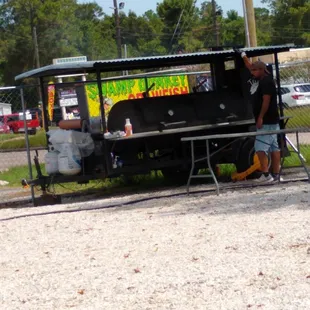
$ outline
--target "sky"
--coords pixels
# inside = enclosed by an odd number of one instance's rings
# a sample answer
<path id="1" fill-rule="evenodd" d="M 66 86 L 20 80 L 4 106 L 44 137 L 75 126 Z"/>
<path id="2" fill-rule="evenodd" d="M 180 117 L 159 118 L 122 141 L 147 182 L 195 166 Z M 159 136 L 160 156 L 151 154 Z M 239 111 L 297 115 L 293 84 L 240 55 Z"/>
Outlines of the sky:
<path id="1" fill-rule="evenodd" d="M 148 10 L 156 11 L 156 4 L 162 2 L 161 0 L 118 0 L 118 2 L 124 2 L 125 4 L 124 12 L 127 14 L 129 10 L 134 11 L 137 15 L 141 15 Z M 242 0 L 217 0 L 218 5 L 221 6 L 225 14 L 229 10 L 233 9 L 238 11 L 239 15 L 243 16 Z M 113 13 L 113 0 L 78 0 L 79 3 L 95 2 L 102 7 L 104 12 L 109 15 Z M 254 7 L 264 7 L 260 0 L 253 0 Z M 206 0 L 198 0 L 196 4 L 197 7 L 200 7 L 201 3 Z"/>

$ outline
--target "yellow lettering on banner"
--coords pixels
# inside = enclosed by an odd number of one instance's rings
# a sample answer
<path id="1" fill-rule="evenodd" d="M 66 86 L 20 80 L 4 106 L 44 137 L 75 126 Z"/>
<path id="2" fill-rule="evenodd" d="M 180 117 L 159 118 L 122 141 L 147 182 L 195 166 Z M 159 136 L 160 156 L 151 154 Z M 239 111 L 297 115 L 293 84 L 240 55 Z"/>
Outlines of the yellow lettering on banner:
<path id="1" fill-rule="evenodd" d="M 146 90 L 146 84 L 149 88 L 154 82 L 154 87 L 149 92 L 149 97 L 170 96 L 190 93 L 189 92 L 189 84 L 187 75 L 179 75 L 175 76 L 170 76 L 143 78 L 102 82 L 102 90 L 105 98 L 109 99 L 105 105 L 105 112 L 107 116 L 112 106 L 116 103 L 123 100 L 130 100 L 143 98 L 143 94 Z M 95 117 L 100 115 L 100 105 L 97 83 L 85 84 L 86 93 L 90 117 Z"/>

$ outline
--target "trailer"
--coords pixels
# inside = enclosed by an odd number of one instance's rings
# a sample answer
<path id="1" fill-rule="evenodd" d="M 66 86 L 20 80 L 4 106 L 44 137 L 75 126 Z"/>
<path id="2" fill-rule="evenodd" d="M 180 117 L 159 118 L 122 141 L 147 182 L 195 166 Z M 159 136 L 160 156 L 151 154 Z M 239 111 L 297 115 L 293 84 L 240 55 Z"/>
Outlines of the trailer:
<path id="1" fill-rule="evenodd" d="M 94 179 L 100 179 L 149 173 L 159 169 L 165 177 L 179 181 L 187 181 L 191 165 L 190 149 L 181 142 L 181 138 L 204 135 L 247 132 L 256 131 L 249 95 L 249 83 L 250 73 L 245 67 L 243 62 L 232 49 L 219 49 L 206 52 L 137 58 L 133 58 L 50 65 L 20 74 L 15 78 L 18 82 L 31 78 L 38 78 L 40 82 L 44 118 L 48 120 L 48 81 L 50 77 L 73 74 L 88 74 L 96 77 L 93 82 L 75 82 L 73 86 L 77 94 L 81 123 L 80 130 L 90 133 L 95 145 L 93 154 L 83 159 L 82 171 L 77 175 L 72 176 L 62 175 L 44 175 L 38 170 L 38 177 L 26 181 L 32 186 L 40 185 L 43 193 L 49 185 L 54 183 L 77 182 L 81 183 Z M 166 86 L 144 83 L 145 90 L 141 96 L 125 98 L 112 106 L 107 117 L 105 108 L 107 96 L 102 74 L 127 71 L 143 72 L 161 68 L 186 67 L 190 68 L 197 66 L 208 66 L 210 73 L 208 87 L 202 88 L 206 91 L 197 91 L 200 87 L 194 87 L 183 93 L 176 93 L 172 96 L 168 93 L 162 92 L 161 96 L 152 96 L 151 92 Z M 209 148 L 217 155 L 212 158 L 212 166 L 224 163 L 234 163 L 239 172 L 245 171 L 253 164 L 254 150 L 254 138 L 244 138 L 223 148 L 228 143 L 222 139 L 212 141 Z M 278 89 L 280 88 L 278 53 L 289 51 L 292 45 L 243 48 L 249 57 L 257 57 L 274 54 L 275 64 L 269 65 L 269 71 L 276 73 L 275 79 Z M 108 133 L 115 133 L 123 129 L 127 118 L 129 118 L 133 128 L 133 135 L 126 137 Z M 90 104 L 86 97 L 90 83 L 98 90 L 97 105 Z M 205 144 L 196 144 L 195 154 L 203 156 L 205 152 Z M 280 93 L 279 104 L 280 115 L 283 116 L 283 105 Z M 54 83 L 56 88 L 72 87 L 72 85 Z M 91 124 L 99 117 L 100 122 L 95 131 Z M 206 167 L 206 163 L 202 161 L 197 171 Z M 124 82 L 131 77 L 122 76 L 120 80 Z M 121 165 L 115 165 L 115 158 L 120 159 Z M 48 122 L 44 122 L 46 132 L 48 132 Z M 280 127 L 284 128 L 283 120 Z"/>
<path id="2" fill-rule="evenodd" d="M 8 114 L 12 114 L 12 105 L 7 103 L 1 103 L 0 101 L 0 116 L 6 115 Z"/>

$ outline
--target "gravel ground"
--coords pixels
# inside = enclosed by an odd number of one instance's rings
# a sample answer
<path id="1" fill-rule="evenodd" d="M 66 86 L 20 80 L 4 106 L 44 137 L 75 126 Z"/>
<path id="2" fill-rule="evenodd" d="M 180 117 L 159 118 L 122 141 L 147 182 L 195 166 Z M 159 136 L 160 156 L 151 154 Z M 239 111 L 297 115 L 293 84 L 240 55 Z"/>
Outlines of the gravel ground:
<path id="1" fill-rule="evenodd" d="M 0 284 L 0 309 L 7 309 L 205 309 L 310 309 L 310 189 L 307 183 L 278 185 L 224 192 L 218 197 L 212 192 L 197 192 L 188 196 L 183 195 L 184 190 L 169 190 L 148 194 L 138 194 L 99 200 L 35 208 L 27 206 L 0 209 Z"/>

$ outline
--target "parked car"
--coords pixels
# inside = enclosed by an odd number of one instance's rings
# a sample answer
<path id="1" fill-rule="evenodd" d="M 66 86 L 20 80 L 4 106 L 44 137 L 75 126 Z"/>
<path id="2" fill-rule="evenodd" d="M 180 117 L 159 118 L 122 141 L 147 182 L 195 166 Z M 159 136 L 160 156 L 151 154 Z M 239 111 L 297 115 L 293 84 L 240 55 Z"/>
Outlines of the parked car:
<path id="1" fill-rule="evenodd" d="M 1 121 L 0 122 L 0 134 L 3 134 L 10 133 L 10 127 L 6 124 Z"/>
<path id="2" fill-rule="evenodd" d="M 6 125 L 9 126 L 9 131 L 13 133 L 23 133 L 25 132 L 24 121 L 23 113 L 12 113 L 14 114 L 4 115 L 0 117 L 0 121 Z M 33 116 L 30 112 L 26 113 L 26 121 L 27 127 L 29 134 L 36 134 L 36 130 L 41 127 L 40 126 L 40 122 L 38 118 Z"/>
<path id="3" fill-rule="evenodd" d="M 31 114 L 33 119 L 34 118 L 38 118 L 39 120 L 40 126 L 41 128 L 43 124 L 42 123 L 42 112 L 41 108 L 36 107 L 34 108 L 30 108 L 26 110 L 29 111 Z"/>
<path id="4" fill-rule="evenodd" d="M 282 85 L 281 88 L 282 101 L 284 105 L 284 107 L 288 108 L 293 107 L 308 105 L 310 105 L 310 83 L 301 83 L 303 84 Z"/>

